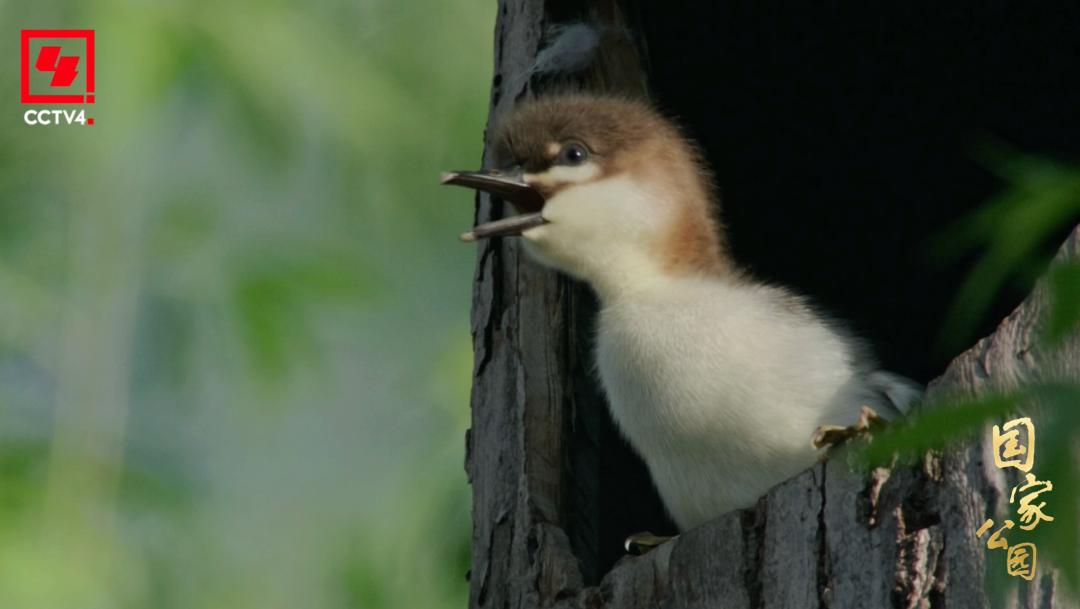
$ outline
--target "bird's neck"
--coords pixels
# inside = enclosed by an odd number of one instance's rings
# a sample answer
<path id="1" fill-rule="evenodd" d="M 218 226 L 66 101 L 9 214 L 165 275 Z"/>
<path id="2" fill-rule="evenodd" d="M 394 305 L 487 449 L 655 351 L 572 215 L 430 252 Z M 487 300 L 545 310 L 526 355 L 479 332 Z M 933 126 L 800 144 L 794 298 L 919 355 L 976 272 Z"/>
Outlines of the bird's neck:
<path id="1" fill-rule="evenodd" d="M 634 244 L 606 244 L 578 258 L 567 270 L 590 283 L 605 304 L 612 304 L 620 300 L 671 289 L 686 280 L 723 281 L 738 277 L 738 271 L 726 253 L 721 228 L 709 219 L 695 217 L 693 222 L 684 222 L 672 227 L 671 233 L 650 247 L 644 247 Z"/>
<path id="2" fill-rule="evenodd" d="M 673 255 L 628 248 L 604 258 L 600 264 L 592 265 L 585 269 L 582 278 L 590 283 L 605 306 L 609 306 L 619 302 L 670 290 L 687 281 L 726 281 L 736 278 L 736 271 L 720 250 L 710 251 L 680 251 Z"/>

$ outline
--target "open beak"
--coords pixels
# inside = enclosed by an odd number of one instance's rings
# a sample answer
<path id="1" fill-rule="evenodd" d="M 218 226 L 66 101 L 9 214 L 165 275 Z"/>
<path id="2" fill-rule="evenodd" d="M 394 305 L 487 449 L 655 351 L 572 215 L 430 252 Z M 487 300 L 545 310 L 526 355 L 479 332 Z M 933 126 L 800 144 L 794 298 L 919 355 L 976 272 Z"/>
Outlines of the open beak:
<path id="1" fill-rule="evenodd" d="M 520 235 L 522 231 L 546 223 L 541 214 L 544 203 L 544 199 L 538 191 L 524 181 L 520 168 L 506 171 L 496 169 L 482 172 L 447 172 L 442 174 L 441 185 L 458 185 L 480 190 L 501 198 L 512 204 L 519 211 L 520 215 L 480 225 L 460 237 L 462 241 L 471 242 L 480 239 L 499 236 Z"/>

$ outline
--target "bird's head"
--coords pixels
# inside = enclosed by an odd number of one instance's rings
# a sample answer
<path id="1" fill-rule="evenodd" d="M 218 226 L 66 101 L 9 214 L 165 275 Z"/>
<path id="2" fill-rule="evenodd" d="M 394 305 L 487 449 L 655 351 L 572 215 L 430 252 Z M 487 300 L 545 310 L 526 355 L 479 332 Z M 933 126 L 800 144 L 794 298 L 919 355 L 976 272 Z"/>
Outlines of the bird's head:
<path id="1" fill-rule="evenodd" d="M 591 282 L 600 292 L 627 288 L 665 276 L 690 272 L 723 273 L 729 268 L 716 215 L 717 198 L 712 177 L 705 167 L 696 148 L 674 124 L 645 103 L 625 99 L 576 93 L 544 97 L 521 105 L 497 126 L 493 143 L 496 168 L 485 172 L 450 172 L 443 175 L 443 182 L 484 190 L 515 205 L 520 215 L 476 227 L 461 237 L 466 241 L 496 236 L 521 235 L 529 252 L 541 262 Z"/>

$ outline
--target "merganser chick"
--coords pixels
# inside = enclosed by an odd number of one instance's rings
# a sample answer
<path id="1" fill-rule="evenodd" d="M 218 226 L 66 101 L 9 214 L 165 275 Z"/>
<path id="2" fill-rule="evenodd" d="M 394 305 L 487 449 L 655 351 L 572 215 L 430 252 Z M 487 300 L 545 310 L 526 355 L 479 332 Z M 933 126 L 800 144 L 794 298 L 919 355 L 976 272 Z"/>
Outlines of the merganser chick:
<path id="1" fill-rule="evenodd" d="M 443 182 L 485 190 L 516 205 L 520 215 L 474 228 L 462 237 L 465 242 L 493 236 L 520 235 L 529 254 L 542 263 L 590 283 L 601 302 L 596 341 L 596 367 L 618 427 L 645 462 L 669 514 L 682 531 L 732 510 L 750 507 L 771 488 L 813 465 L 823 450 L 811 440 L 820 430 L 857 425 L 864 405 L 888 419 L 900 416 L 923 393 L 920 385 L 897 375 L 878 370 L 865 344 L 787 289 L 752 279 L 730 259 L 717 213 L 719 204 L 715 183 L 696 146 L 671 122 L 644 102 L 577 92 L 552 95 L 522 104 L 498 126 L 493 143 L 498 170 L 444 173 Z"/>

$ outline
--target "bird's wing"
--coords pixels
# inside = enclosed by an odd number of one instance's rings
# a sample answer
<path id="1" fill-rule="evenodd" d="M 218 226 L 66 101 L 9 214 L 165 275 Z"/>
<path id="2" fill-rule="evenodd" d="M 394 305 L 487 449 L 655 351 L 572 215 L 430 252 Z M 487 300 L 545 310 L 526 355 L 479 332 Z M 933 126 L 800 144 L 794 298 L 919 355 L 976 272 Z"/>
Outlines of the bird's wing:
<path id="1" fill-rule="evenodd" d="M 912 380 L 897 374 L 884 371 L 873 371 L 867 375 L 867 384 L 870 388 L 881 396 L 882 405 L 886 407 L 887 412 L 878 412 L 884 417 L 888 419 L 896 418 L 905 414 L 910 410 L 911 406 L 922 398 L 925 388 L 920 384 Z M 888 412 L 891 408 L 892 412 Z"/>

